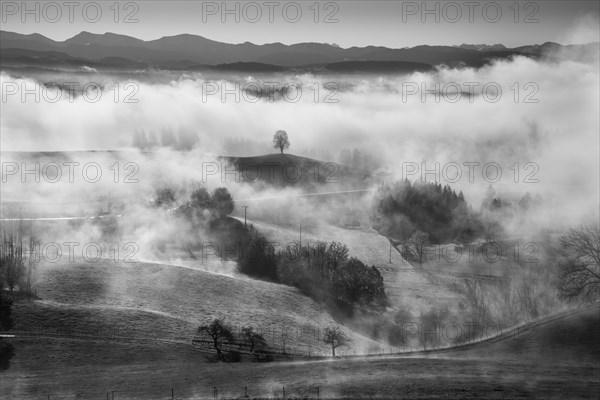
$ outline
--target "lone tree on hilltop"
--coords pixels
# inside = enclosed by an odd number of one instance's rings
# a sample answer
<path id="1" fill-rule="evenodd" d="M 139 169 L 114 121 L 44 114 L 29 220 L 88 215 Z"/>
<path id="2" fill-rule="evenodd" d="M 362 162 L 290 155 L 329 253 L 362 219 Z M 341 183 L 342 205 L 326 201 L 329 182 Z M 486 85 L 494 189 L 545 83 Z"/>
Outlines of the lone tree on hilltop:
<path id="1" fill-rule="evenodd" d="M 338 326 L 330 326 L 325 328 L 323 340 L 324 343 L 330 345 L 332 350 L 332 354 L 335 358 L 335 349 L 339 347 L 349 347 L 350 343 L 352 342 L 351 338 L 346 335 Z"/>
<path id="2" fill-rule="evenodd" d="M 283 130 L 278 130 L 275 134 L 273 138 L 273 147 L 280 150 L 282 155 L 284 149 L 288 149 L 290 145 L 290 143 L 288 137 L 287 132 Z"/>

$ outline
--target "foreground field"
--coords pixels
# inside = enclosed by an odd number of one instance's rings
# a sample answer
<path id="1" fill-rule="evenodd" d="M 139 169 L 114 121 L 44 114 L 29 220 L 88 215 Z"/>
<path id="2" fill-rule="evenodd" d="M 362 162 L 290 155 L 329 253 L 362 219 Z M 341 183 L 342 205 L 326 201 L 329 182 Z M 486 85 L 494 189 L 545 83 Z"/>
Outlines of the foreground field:
<path id="1" fill-rule="evenodd" d="M 249 397 L 282 398 L 285 387 L 286 398 L 452 398 L 497 399 L 518 398 L 561 399 L 597 398 L 600 393 L 600 366 L 598 362 L 600 350 L 597 338 L 600 333 L 600 318 L 596 307 L 587 311 L 548 320 L 520 332 L 521 336 L 510 335 L 498 340 L 485 342 L 450 351 L 411 356 L 380 356 L 265 363 L 217 364 L 207 362 L 201 354 L 183 346 L 127 343 L 122 341 L 74 340 L 43 338 L 11 339 L 17 349 L 11 368 L 2 374 L 2 399 L 44 399 L 49 398 L 104 399 L 107 392 L 116 399 L 170 399 L 172 388 L 176 399 L 214 398 L 216 387 L 218 398 L 241 398 L 247 393 Z"/>
<path id="2" fill-rule="evenodd" d="M 235 273 L 228 265 L 197 265 L 190 261 L 178 266 L 153 263 L 115 263 L 107 259 L 92 264 L 77 260 L 68 263 L 39 265 L 36 299 L 15 301 L 15 338 L 8 339 L 16 349 L 8 370 L 2 372 L 0 394 L 5 399 L 112 399 L 171 399 L 224 398 L 256 397 L 281 398 L 541 398 L 598 398 L 600 387 L 600 343 L 600 308 L 596 306 L 584 311 L 566 313 L 546 319 L 492 339 L 447 350 L 423 353 L 389 354 L 391 348 L 343 327 L 354 340 L 352 347 L 338 353 L 345 356 L 335 359 L 325 358 L 330 350 L 319 340 L 323 327 L 336 322 L 320 305 L 290 287 L 248 279 Z M 298 354 L 290 360 L 266 363 L 248 362 L 227 364 L 210 362 L 212 353 L 191 344 L 197 326 L 216 317 L 224 317 L 237 328 L 249 324 L 263 332 L 269 344 L 279 351 Z M 364 257 L 387 273 L 384 277 L 387 287 L 419 287 L 423 303 L 449 298 L 417 269 L 392 252 L 392 265 L 385 265 L 384 238 L 374 233 L 330 227 L 329 235 L 351 246 L 354 255 Z M 359 354 L 385 353 L 371 356 L 353 356 Z M 396 296 L 399 305 L 404 298 Z M 403 295 L 417 296 L 418 292 Z"/>

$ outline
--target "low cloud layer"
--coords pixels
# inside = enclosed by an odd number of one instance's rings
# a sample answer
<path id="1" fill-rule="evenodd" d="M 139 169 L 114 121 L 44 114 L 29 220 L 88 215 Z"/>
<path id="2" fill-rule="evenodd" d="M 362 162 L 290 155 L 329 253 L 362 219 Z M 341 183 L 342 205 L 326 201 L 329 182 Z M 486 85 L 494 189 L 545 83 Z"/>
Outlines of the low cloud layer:
<path id="1" fill-rule="evenodd" d="M 119 161 L 119 184 L 107 179 L 92 185 L 80 178 L 73 182 L 31 183 L 10 175 L 2 186 L 5 199 L 51 202 L 88 201 L 110 196 L 140 200 L 150 197 L 157 186 L 168 184 L 182 187 L 192 181 L 202 181 L 202 163 L 215 162 L 217 156 L 225 153 L 224 138 L 241 137 L 269 144 L 275 130 L 286 129 L 292 143 L 289 153 L 305 154 L 310 149 L 323 149 L 337 158 L 341 148 L 357 148 L 378 158 L 387 179 L 436 179 L 464 191 L 467 199 L 477 206 L 490 182 L 500 195 L 540 194 L 548 200 L 549 210 L 574 223 L 598 208 L 599 155 L 598 144 L 599 77 L 597 60 L 579 59 L 577 54 L 565 54 L 538 61 L 521 56 L 476 70 L 439 68 L 435 72 L 392 76 L 360 75 L 328 75 L 210 76 L 199 73 L 180 74 L 155 72 L 123 75 L 90 73 L 75 74 L 2 72 L 1 81 L 3 90 L 2 151 L 35 151 L 122 150 L 116 157 L 114 153 L 71 153 L 70 158 L 83 164 L 94 161 L 100 164 L 105 178 L 114 177 L 114 161 Z M 50 82 L 79 82 L 79 88 L 93 81 L 103 88 L 98 102 L 92 102 L 94 88 L 84 96 L 76 92 L 72 100 L 64 89 L 58 102 L 47 101 L 55 95 L 42 84 Z M 179 151 L 159 147 L 164 131 L 194 136 L 189 150 Z M 137 131 L 143 131 L 158 144 L 151 153 L 141 153 L 133 147 Z M 274 101 L 246 91 L 275 85 L 288 86 L 288 93 L 276 92 Z M 249 189 L 231 189 L 240 199 L 265 195 Z M 135 185 L 121 182 L 134 168 L 138 168 Z M 22 88 L 38 90 L 39 102 L 30 94 L 21 102 Z M 221 179 L 208 179 L 208 187 L 223 186 Z M 61 161 L 48 154 L 46 162 Z M 462 178 L 455 181 L 457 164 Z M 503 175 L 496 182 L 498 167 Z M 16 85 L 19 92 L 11 94 Z"/>

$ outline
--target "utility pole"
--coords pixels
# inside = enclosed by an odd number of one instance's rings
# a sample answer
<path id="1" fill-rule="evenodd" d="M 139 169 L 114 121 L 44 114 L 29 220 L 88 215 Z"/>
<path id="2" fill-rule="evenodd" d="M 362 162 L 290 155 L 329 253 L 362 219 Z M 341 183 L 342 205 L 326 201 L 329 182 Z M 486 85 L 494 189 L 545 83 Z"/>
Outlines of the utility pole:
<path id="1" fill-rule="evenodd" d="M 390 239 L 389 259 L 389 263 L 392 263 L 392 243 Z"/>
<path id="2" fill-rule="evenodd" d="M 301 235 L 302 233 L 302 226 L 300 223 L 300 226 L 299 235 L 300 233 L 299 240 L 300 238 L 299 242 L 301 248 L 302 245 L 301 241 L 302 239 Z"/>
<path id="3" fill-rule="evenodd" d="M 248 206 L 243 206 L 244 210 L 244 227 L 248 226 L 247 225 L 246 220 L 247 222 L 246 218 L 247 210 Z"/>

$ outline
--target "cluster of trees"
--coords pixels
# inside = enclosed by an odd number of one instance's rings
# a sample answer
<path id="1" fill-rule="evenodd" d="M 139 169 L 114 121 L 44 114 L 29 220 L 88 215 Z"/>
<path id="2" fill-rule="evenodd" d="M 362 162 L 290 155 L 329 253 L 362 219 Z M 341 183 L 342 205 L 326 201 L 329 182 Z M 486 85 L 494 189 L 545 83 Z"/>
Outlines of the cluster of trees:
<path id="1" fill-rule="evenodd" d="M 239 266 L 241 273 L 297 287 L 311 297 L 323 302 L 333 301 L 352 307 L 382 308 L 387 304 L 387 300 L 381 275 L 375 267 L 366 265 L 356 258 L 349 257 L 348 247 L 340 243 L 319 241 L 303 244 L 296 242 L 288 245 L 276 253 L 274 246 L 270 243 L 257 231 L 252 229 L 249 245 L 240 254 Z"/>
<path id="2" fill-rule="evenodd" d="M 36 264 L 34 254 L 37 246 L 33 235 L 26 236 L 22 220 L 16 220 L 3 226 L 0 236 L 1 243 L 0 244 L 0 293 L 7 287 L 11 295 L 14 289 L 18 287 L 22 294 L 29 295 L 33 294 L 33 287 Z"/>
<path id="3" fill-rule="evenodd" d="M 15 221 L 5 222 L 2 227 L 0 235 L 0 286 L 0 331 L 9 331 L 13 326 L 12 310 L 14 290 L 18 288 L 19 294 L 29 296 L 33 295 L 33 285 L 35 278 L 35 261 L 33 253 L 36 249 L 34 236 L 29 233 L 27 242 L 22 218 Z M 11 344 L 0 338 L 0 371 L 9 368 L 9 363 L 14 354 L 14 348 Z"/>
<path id="4" fill-rule="evenodd" d="M 408 179 L 390 185 L 384 184 L 379 189 L 375 209 L 375 224 L 378 230 L 404 241 L 409 239 L 415 231 L 421 231 L 427 233 L 432 243 L 441 243 L 450 241 L 469 242 L 480 235 L 483 230 L 483 225 L 478 216 L 466 202 L 462 192 L 457 193 L 447 185 L 443 186 L 438 183 L 423 183 L 418 181 L 413 184 Z"/>
<path id="5" fill-rule="evenodd" d="M 202 336 L 209 338 L 216 353 L 216 361 L 229 362 L 236 362 L 241 360 L 241 354 L 240 350 L 244 349 L 258 361 L 268 361 L 272 359 L 269 355 L 268 346 L 264 337 L 249 326 L 242 328 L 241 333 L 237 335 L 231 326 L 221 319 L 215 319 L 208 324 L 203 325 L 198 328 L 197 333 Z M 238 348 L 234 351 L 230 348 Z"/>
<path id="6" fill-rule="evenodd" d="M 597 223 L 587 223 L 571 229 L 559 239 L 559 248 L 552 241 L 540 247 L 537 263 L 522 264 L 520 271 L 505 274 L 492 280 L 482 280 L 470 279 L 455 287 L 460 288 L 463 296 L 457 315 L 446 308 L 433 308 L 421 314 L 416 318 L 407 310 L 400 310 L 395 317 L 395 324 L 388 330 L 388 339 L 392 345 L 406 344 L 407 339 L 414 338 L 425 348 L 433 344 L 451 345 L 480 338 L 482 335 L 496 332 L 498 328 L 509 328 L 523 322 L 531 321 L 551 314 L 561 309 L 563 300 L 579 303 L 588 303 L 600 300 L 600 228 Z M 439 343 L 440 331 L 450 324 L 455 324 L 462 327 L 462 336 L 452 343 Z M 487 327 L 495 327 L 486 332 L 482 328 Z"/>
<path id="7" fill-rule="evenodd" d="M 177 132 L 170 128 L 165 128 L 158 134 L 153 131 L 146 131 L 143 129 L 136 129 L 133 135 L 132 146 L 142 150 L 152 150 L 158 147 L 162 147 L 169 148 L 180 151 L 190 150 L 198 143 L 198 137 L 194 132 L 182 129 Z"/>
<path id="8" fill-rule="evenodd" d="M 274 282 L 280 281 L 277 269 L 278 259 L 274 246 L 251 225 L 249 231 L 250 240 L 240 253 L 238 261 L 238 267 L 240 272 L 253 277 Z"/>
<path id="9" fill-rule="evenodd" d="M 240 362 L 242 353 L 250 354 L 257 361 L 273 361 L 273 352 L 269 347 L 263 335 L 257 332 L 253 327 L 249 326 L 243 327 L 240 332 L 236 334 L 234 328 L 222 319 L 217 318 L 208 323 L 200 326 L 197 330 L 197 334 L 202 338 L 206 338 L 211 344 L 215 352 L 215 362 Z M 352 339 L 337 325 L 330 325 L 324 329 L 322 341 L 331 348 L 332 354 L 335 358 L 335 350 L 341 347 L 348 348 L 352 343 Z"/>
<path id="10" fill-rule="evenodd" d="M 297 94 L 293 92 L 300 89 L 296 88 L 292 90 L 288 85 L 281 87 L 267 86 L 256 88 L 251 85 L 243 88 L 244 92 L 248 95 L 250 99 L 264 100 L 270 102 L 283 100 L 284 96 L 290 96 L 290 98 L 294 98 Z M 290 90 L 292 92 L 290 95 Z"/>
<path id="11" fill-rule="evenodd" d="M 422 258 L 415 254 L 415 232 L 423 239 L 426 233 L 429 243 L 434 244 L 453 242 L 458 243 L 470 243 L 477 238 L 492 242 L 506 237 L 502 222 L 510 218 L 525 223 L 528 211 L 539 207 L 542 202 L 540 195 L 534 197 L 529 192 L 519 198 L 509 200 L 498 195 L 490 184 L 482 202 L 480 210 L 476 211 L 466 202 L 462 192 L 457 193 L 448 185 L 416 181 L 415 183 L 405 180 L 391 184 L 385 184 L 380 187 L 375 203 L 374 222 L 378 230 L 403 242 L 413 249 L 407 254 L 416 261 Z"/>
<path id="12" fill-rule="evenodd" d="M 533 320 L 550 314 L 558 309 L 560 303 L 556 286 L 555 274 L 546 266 L 536 265 L 523 270 L 520 274 L 511 276 L 507 274 L 503 278 L 492 281 L 468 280 L 463 287 L 464 305 L 469 320 L 481 326 L 493 324 L 504 328 L 514 326 L 521 322 Z"/>
<path id="13" fill-rule="evenodd" d="M 455 286 L 462 289 L 463 299 L 459 304 L 459 309 L 454 312 L 446 307 L 435 307 L 423 312 L 416 319 L 408 310 L 402 310 L 395 316 L 395 324 L 389 331 L 388 339 L 392 345 L 406 345 L 412 338 L 426 349 L 431 346 L 454 345 L 479 339 L 507 328 L 551 314 L 559 309 L 560 304 L 552 273 L 542 267 L 535 267 L 516 276 L 488 281 L 472 279 L 465 280 L 463 284 Z"/>
<path id="14" fill-rule="evenodd" d="M 539 194 L 534 197 L 528 192 L 518 199 L 510 200 L 501 197 L 493 188 L 491 184 L 487 188 L 484 199 L 482 200 L 481 209 L 497 212 L 504 212 L 513 215 L 516 213 L 529 210 L 529 209 L 539 207 L 542 203 L 542 198 Z"/>
<path id="15" fill-rule="evenodd" d="M 191 192 L 188 200 L 181 206 L 177 206 L 176 194 L 174 190 L 170 188 L 158 188 L 152 203 L 155 207 L 167 208 L 168 209 L 177 207 L 177 213 L 185 216 L 193 221 L 203 221 L 226 217 L 233 212 L 235 205 L 233 198 L 227 188 L 223 187 L 215 189 L 212 193 L 202 186 L 197 186 Z"/>
<path id="16" fill-rule="evenodd" d="M 528 192 L 520 197 L 514 197 L 500 196 L 493 188 L 490 183 L 481 204 L 479 217 L 483 231 L 481 233 L 481 237 L 487 241 L 494 241 L 506 236 L 504 230 L 502 222 L 511 219 L 527 225 L 527 217 L 530 211 L 541 207 L 543 200 L 539 194 L 534 197 Z"/>

